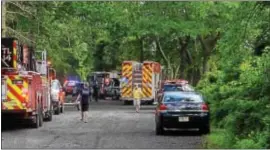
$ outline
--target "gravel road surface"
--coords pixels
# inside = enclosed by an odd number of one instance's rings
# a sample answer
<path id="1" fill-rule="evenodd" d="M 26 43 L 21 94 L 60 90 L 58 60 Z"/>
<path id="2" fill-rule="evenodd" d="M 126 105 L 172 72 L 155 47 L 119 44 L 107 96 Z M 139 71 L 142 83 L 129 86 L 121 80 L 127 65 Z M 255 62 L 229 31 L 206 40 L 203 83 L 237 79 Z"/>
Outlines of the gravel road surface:
<path id="1" fill-rule="evenodd" d="M 80 114 L 74 107 L 70 106 L 65 108 L 64 114 L 54 115 L 52 122 L 44 122 L 43 126 L 38 129 L 34 129 L 23 127 L 20 125 L 13 124 L 13 125 L 2 123 L 2 148 L 62 148 L 60 149 L 69 148 L 138 148 L 163 148 L 167 149 L 169 148 L 186 149 L 193 148 L 191 149 L 202 148 L 202 137 L 199 133 L 193 132 L 176 132 L 178 133 L 169 132 L 163 136 L 155 136 L 154 111 L 154 106 L 147 105 L 143 105 L 140 113 L 135 113 L 133 106 L 128 106 L 124 105 L 119 101 L 104 100 L 97 102 L 91 102 L 88 124 L 80 121 Z"/>

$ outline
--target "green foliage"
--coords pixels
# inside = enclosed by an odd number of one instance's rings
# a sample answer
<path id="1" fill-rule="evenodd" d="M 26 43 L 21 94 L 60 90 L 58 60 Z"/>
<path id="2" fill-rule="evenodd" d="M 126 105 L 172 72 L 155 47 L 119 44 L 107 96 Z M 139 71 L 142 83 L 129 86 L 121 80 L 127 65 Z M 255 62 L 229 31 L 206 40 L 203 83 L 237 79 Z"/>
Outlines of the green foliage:
<path id="1" fill-rule="evenodd" d="M 269 120 L 270 112 L 268 107 L 270 103 L 269 94 L 269 72 L 270 64 L 268 60 L 270 60 L 270 55 L 266 46 L 264 53 L 261 57 L 254 56 L 249 43 L 255 39 L 255 37 L 261 34 L 260 24 L 264 24 L 264 19 L 262 15 L 258 5 L 251 6 L 249 7 L 257 12 L 250 19 L 249 25 L 247 25 L 245 33 L 244 33 L 246 37 L 232 38 L 233 34 L 235 36 L 237 31 L 235 26 L 231 26 L 217 45 L 217 55 L 212 57 L 220 57 L 216 69 L 211 71 L 206 74 L 197 87 L 208 99 L 211 103 L 212 122 L 213 126 L 220 128 L 224 128 L 230 137 L 226 137 L 220 133 L 216 135 L 210 135 L 207 147 L 214 148 L 227 148 L 256 149 L 269 148 Z M 222 140 L 218 144 L 213 140 L 214 136 Z M 235 23 L 238 23 L 239 16 L 235 16 Z M 248 11 L 247 7 L 246 7 L 240 11 Z M 230 141 L 226 139 L 235 139 Z M 269 9 L 262 9 L 265 10 L 269 11 Z"/>
<path id="2" fill-rule="evenodd" d="M 22 41 L 33 45 L 38 49 L 46 49 L 59 76 L 76 73 L 84 79 L 90 71 L 107 71 L 121 69 L 121 62 L 125 60 L 141 60 L 141 51 L 145 60 L 154 60 L 159 62 L 168 69 L 167 76 L 173 78 L 183 77 L 191 82 L 204 96 L 211 104 L 211 120 L 213 127 L 223 129 L 219 131 L 215 131 L 207 137 L 207 147 L 214 148 L 270 148 L 270 128 L 270 108 L 270 42 L 269 21 L 270 7 L 264 3 L 256 2 L 154 2 L 139 2 L 132 2 L 7 2 L 6 22 L 8 35 L 17 37 Z M 255 51 L 263 55 L 254 55 Z M 263 53 L 257 51 L 262 48 Z"/>

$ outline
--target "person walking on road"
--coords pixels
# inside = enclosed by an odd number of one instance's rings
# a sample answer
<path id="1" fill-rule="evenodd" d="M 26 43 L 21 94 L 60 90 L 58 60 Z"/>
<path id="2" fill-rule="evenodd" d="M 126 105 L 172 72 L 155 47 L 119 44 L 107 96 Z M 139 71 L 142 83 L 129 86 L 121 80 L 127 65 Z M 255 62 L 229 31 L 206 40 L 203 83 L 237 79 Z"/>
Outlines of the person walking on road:
<path id="1" fill-rule="evenodd" d="M 136 112 L 138 113 L 140 109 L 140 104 L 142 96 L 142 91 L 140 87 L 139 87 L 137 83 L 135 86 L 135 88 L 133 92 L 133 100 L 134 98 L 133 103 L 136 108 Z"/>
<path id="2" fill-rule="evenodd" d="M 89 87 L 86 82 L 85 84 L 84 82 L 84 84 L 81 90 L 80 91 L 78 96 L 77 99 L 78 101 L 80 98 L 81 110 L 81 121 L 85 121 L 83 122 L 87 123 L 87 112 L 89 108 L 89 98 L 90 92 Z"/>

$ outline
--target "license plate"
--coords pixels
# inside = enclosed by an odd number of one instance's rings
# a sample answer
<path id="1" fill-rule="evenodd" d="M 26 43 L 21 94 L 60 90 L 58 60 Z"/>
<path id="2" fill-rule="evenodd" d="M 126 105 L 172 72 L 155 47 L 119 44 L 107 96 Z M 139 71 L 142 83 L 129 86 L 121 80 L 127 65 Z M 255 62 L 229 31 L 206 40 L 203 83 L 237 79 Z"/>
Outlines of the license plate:
<path id="1" fill-rule="evenodd" d="M 189 121 L 189 117 L 179 117 L 178 120 L 180 122 L 188 122 Z"/>

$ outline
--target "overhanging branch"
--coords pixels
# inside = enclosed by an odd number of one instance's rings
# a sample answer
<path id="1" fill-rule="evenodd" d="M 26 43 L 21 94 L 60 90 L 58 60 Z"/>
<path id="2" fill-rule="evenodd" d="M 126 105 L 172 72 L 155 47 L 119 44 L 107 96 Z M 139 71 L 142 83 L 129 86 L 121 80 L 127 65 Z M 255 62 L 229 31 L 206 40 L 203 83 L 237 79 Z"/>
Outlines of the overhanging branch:
<path id="1" fill-rule="evenodd" d="M 31 16 L 35 18 L 35 17 L 32 13 L 27 10 L 26 10 L 20 6 L 16 3 L 12 2 L 7 2 L 17 7 L 24 12 L 25 12 Z"/>
<path id="2" fill-rule="evenodd" d="M 34 44 L 35 44 L 37 43 L 33 41 L 23 35 L 17 31 L 9 27 L 6 27 L 7 30 L 22 38 Z"/>

